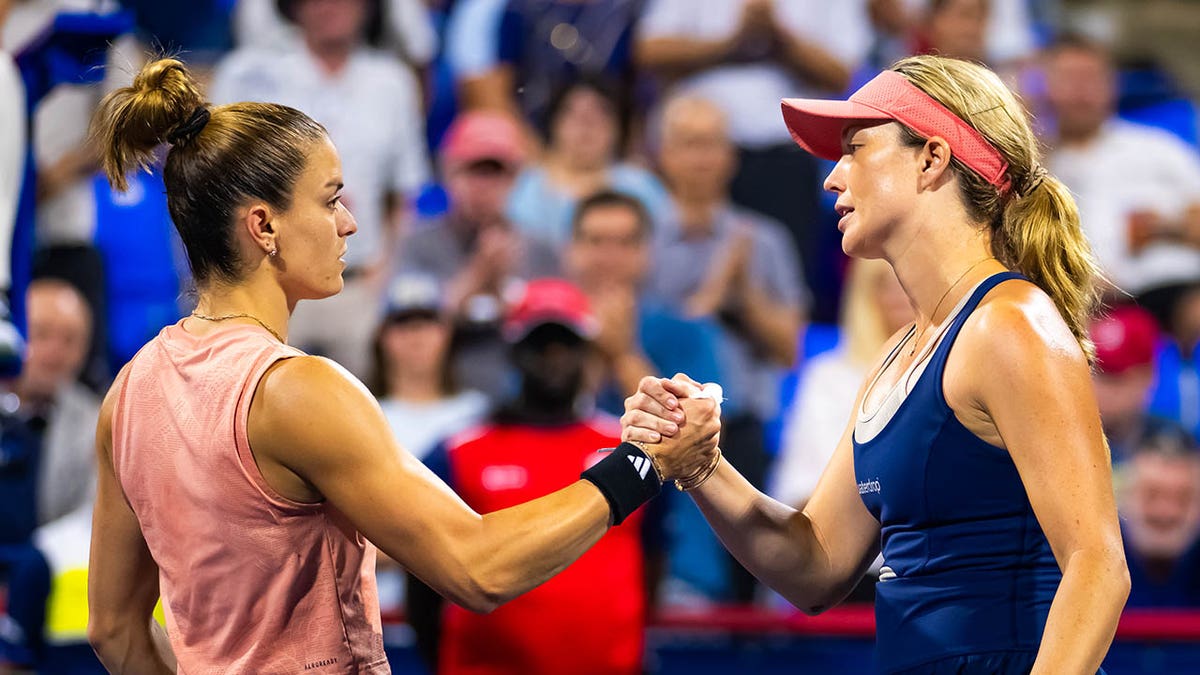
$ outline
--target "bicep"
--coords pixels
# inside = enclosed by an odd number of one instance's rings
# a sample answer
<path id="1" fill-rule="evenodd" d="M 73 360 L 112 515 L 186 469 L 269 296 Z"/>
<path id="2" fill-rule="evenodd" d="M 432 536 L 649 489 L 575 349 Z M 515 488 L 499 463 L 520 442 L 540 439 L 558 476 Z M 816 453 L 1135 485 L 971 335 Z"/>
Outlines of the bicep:
<path id="1" fill-rule="evenodd" d="M 978 382 L 980 401 L 997 430 L 1018 471 L 1035 514 L 1061 567 L 1074 551 L 1084 548 L 1120 546 L 1110 460 L 1086 361 L 1069 331 L 1063 327 L 1026 325 L 1017 327 L 1001 345 L 992 347 L 986 378 L 981 374 L 971 380 Z M 1009 362 L 1010 368 L 996 365 Z"/>
<path id="2" fill-rule="evenodd" d="M 437 587 L 443 571 L 461 560 L 461 545 L 483 520 L 440 479 L 410 453 L 399 446 L 379 406 L 361 385 L 327 369 L 315 381 L 303 378 L 279 379 L 270 371 L 260 384 L 250 421 L 251 443 L 259 450 L 309 482 L 367 538 L 395 560 Z"/>

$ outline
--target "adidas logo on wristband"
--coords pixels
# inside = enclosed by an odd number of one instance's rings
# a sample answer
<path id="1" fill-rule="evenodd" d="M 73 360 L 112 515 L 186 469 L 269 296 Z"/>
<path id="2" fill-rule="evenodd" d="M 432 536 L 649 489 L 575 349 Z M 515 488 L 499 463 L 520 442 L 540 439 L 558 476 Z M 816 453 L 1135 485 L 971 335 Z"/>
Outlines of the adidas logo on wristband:
<path id="1" fill-rule="evenodd" d="M 630 455 L 626 455 L 627 459 L 632 463 L 642 479 L 645 479 L 651 467 L 651 463 L 647 458 L 641 457 L 637 457 Z"/>

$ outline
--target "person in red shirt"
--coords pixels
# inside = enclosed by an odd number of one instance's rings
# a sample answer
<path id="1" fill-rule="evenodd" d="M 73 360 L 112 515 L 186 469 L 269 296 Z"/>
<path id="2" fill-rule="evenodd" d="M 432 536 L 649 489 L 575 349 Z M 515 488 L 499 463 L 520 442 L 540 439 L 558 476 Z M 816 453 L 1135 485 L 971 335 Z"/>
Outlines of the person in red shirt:
<path id="1" fill-rule="evenodd" d="M 481 513 L 499 510 L 553 492 L 576 480 L 579 473 L 605 456 L 595 449 L 620 444 L 620 421 L 593 411 L 586 401 L 594 385 L 593 338 L 598 325 L 581 290 L 563 280 L 543 279 L 530 282 L 505 322 L 504 335 L 512 345 L 512 358 L 521 378 L 519 392 L 489 423 L 455 436 L 425 460 L 471 507 Z M 410 580 L 409 617 L 418 635 L 418 647 L 427 659 L 434 655 L 438 675 L 550 675 L 554 674 L 641 675 L 647 607 L 642 539 L 645 508 L 638 510 L 558 576 L 488 615 L 479 615 L 449 605 L 440 615 L 440 598 Z"/>

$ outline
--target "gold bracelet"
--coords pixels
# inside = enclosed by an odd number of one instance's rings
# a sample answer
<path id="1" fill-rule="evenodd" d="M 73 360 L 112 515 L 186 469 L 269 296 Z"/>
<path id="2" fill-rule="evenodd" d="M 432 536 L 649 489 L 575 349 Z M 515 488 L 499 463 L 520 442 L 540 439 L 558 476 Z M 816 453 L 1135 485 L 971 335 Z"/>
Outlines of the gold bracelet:
<path id="1" fill-rule="evenodd" d="M 700 486 L 710 478 L 716 471 L 720 463 L 722 456 L 719 446 L 712 462 L 706 467 L 697 472 L 688 478 L 675 480 L 675 485 L 678 491 L 690 491 Z"/>
<path id="2" fill-rule="evenodd" d="M 633 445 L 643 452 L 643 453 L 649 460 L 659 480 L 660 484 L 665 482 L 664 473 L 661 468 L 655 455 L 651 453 L 643 442 L 639 441 L 628 441 Z"/>

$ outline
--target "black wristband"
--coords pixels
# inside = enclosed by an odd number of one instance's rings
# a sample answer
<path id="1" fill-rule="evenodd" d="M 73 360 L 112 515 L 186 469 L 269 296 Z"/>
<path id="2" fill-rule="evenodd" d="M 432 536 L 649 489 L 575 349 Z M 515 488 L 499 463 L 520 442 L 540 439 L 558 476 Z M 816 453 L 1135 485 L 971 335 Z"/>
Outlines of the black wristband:
<path id="1" fill-rule="evenodd" d="M 582 473 L 580 478 L 594 484 L 609 503 L 614 525 L 618 525 L 638 508 L 658 494 L 661 488 L 661 482 L 650 458 L 635 445 L 625 442 L 614 448 L 608 456 Z"/>

